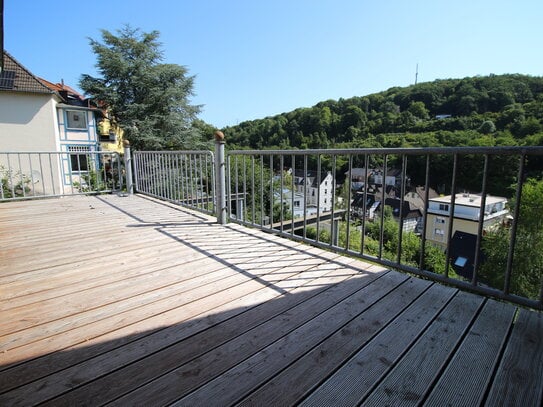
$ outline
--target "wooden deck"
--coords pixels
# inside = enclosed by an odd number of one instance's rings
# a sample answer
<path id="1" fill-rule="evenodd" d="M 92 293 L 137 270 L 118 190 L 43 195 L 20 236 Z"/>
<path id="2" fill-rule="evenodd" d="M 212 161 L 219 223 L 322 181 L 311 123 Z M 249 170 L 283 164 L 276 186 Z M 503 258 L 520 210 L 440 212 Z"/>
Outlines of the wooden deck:
<path id="1" fill-rule="evenodd" d="M 425 405 L 439 406 L 541 406 L 543 386 L 543 321 L 541 314 L 446 287 L 236 225 L 218 226 L 214 219 L 144 197 L 97 196 L 0 204 L 0 406 L 25 405 L 153 405 L 204 406 L 346 405 L 383 406 Z"/>

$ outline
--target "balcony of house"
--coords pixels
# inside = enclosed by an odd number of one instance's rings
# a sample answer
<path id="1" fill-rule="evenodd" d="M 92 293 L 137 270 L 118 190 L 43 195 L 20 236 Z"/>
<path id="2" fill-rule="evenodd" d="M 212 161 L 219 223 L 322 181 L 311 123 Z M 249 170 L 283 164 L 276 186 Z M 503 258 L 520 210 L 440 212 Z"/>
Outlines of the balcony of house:
<path id="1" fill-rule="evenodd" d="M 322 233 L 326 226 L 317 219 L 313 230 L 281 227 L 308 219 L 285 219 L 271 198 L 294 182 L 281 172 L 295 152 L 229 153 L 221 164 L 220 151 L 215 154 L 191 152 L 141 153 L 135 154 L 134 194 L 130 194 L 131 179 L 122 182 L 129 190 L 93 190 L 93 195 L 78 193 L 47 199 L 18 199 L 0 203 L 0 304 L 0 405 L 368 405 L 509 405 L 540 406 L 543 398 L 543 323 L 540 294 L 523 296 L 515 290 L 515 255 L 504 269 L 503 288 L 481 283 L 479 258 L 470 280 L 454 274 L 450 255 L 442 272 L 426 270 L 404 260 L 406 232 L 398 225 L 399 243 L 390 259 L 388 243 L 381 240 L 368 246 L 371 225 L 350 223 L 350 192 L 346 191 L 346 208 L 331 207 L 330 217 L 343 210 L 344 223 L 330 229 L 329 241 Z M 505 229 L 522 238 L 521 207 L 518 199 L 510 206 L 514 224 Z M 340 156 L 321 162 L 318 151 L 314 164 L 318 174 L 328 165 L 332 174 Z M 289 163 L 299 168 L 310 167 L 310 150 Z M 229 212 L 238 200 L 243 198 L 243 218 Z M 365 161 L 375 152 L 356 151 Z M 392 153 L 385 152 L 384 167 L 391 163 Z M 221 165 L 226 176 L 226 185 L 220 186 Z M 354 230 L 364 243 L 348 238 Z M 383 221 L 377 230 L 382 237 L 386 232 Z M 475 247 L 484 246 L 481 233 Z M 348 165 L 357 165 L 354 158 L 347 158 Z M 257 158 L 269 153 L 267 163 Z M 416 243 L 425 245 L 424 234 Z"/>

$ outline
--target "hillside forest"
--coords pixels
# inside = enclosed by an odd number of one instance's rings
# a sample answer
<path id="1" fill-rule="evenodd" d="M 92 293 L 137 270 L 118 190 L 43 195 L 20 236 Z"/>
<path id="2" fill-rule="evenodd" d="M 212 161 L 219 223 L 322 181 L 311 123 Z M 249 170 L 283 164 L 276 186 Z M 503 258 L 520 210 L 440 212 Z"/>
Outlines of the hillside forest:
<path id="1" fill-rule="evenodd" d="M 402 147 L 527 146 L 543 146 L 543 78 L 516 74 L 441 80 L 404 87 L 395 87 L 379 93 L 345 99 L 323 101 L 310 108 L 300 108 L 293 111 L 224 128 L 228 148 L 232 150 L 257 149 L 394 148 Z M 543 231 L 539 214 L 543 197 L 543 159 L 533 156 L 526 164 L 525 175 L 528 182 L 523 189 L 521 213 L 533 209 L 534 213 L 525 213 L 519 223 L 519 240 L 514 261 L 515 274 L 512 281 L 512 292 L 534 298 L 538 296 L 543 256 L 533 256 L 534 238 L 537 243 Z M 500 229 L 485 236 L 483 244 L 486 260 L 480 276 L 491 286 L 498 287 L 503 286 L 503 274 L 496 271 L 505 267 L 507 248 L 510 244 L 507 229 Z M 489 158 L 487 192 L 493 195 L 506 196 L 512 203 L 518 175 L 518 158 L 500 155 Z M 350 233 L 340 228 L 339 245 L 364 246 L 367 253 L 377 252 L 375 245 L 379 239 L 371 236 L 382 234 L 385 250 L 383 257 L 393 259 L 398 242 L 397 227 L 392 219 L 385 216 L 385 225 L 368 225 L 366 241 L 360 243 L 353 226 Z M 482 157 L 468 155 L 458 157 L 457 191 L 480 192 L 483 166 Z M 452 155 L 432 156 L 429 185 L 441 194 L 451 194 Z M 324 152 L 321 157 L 321 169 L 335 172 L 337 185 L 348 184 L 344 174 L 348 169 L 348 161 L 339 155 L 332 158 Z M 416 263 L 420 253 L 420 240 L 412 233 L 404 233 L 402 237 L 402 264 Z M 424 185 L 424 156 L 409 158 L 406 169 L 412 186 Z M 445 255 L 431 246 L 426 248 L 425 260 L 427 269 L 440 273 L 444 271 Z M 401 168 L 400 155 L 388 156 L 388 168 Z M 287 154 L 281 165 L 270 163 L 276 174 L 282 165 L 284 170 L 292 165 Z M 381 166 L 380 157 L 372 156 L 369 169 Z M 310 159 L 307 167 L 314 170 L 318 165 Z M 352 167 L 364 167 L 364 161 L 356 162 L 356 157 Z M 237 168 L 239 180 L 245 176 L 241 168 Z M 330 236 L 320 236 L 320 241 L 330 241 Z M 295 168 L 302 168 L 302 162 L 294 162 Z M 523 259 L 528 259 L 530 264 L 521 264 Z M 284 218 L 277 213 L 274 218 Z"/>
<path id="2" fill-rule="evenodd" d="M 300 108 L 293 111 L 261 119 L 243 122 L 238 125 L 224 128 L 230 148 L 275 149 L 394 147 L 461 146 L 541 145 L 543 141 L 543 78 L 517 74 L 469 77 L 462 79 L 448 79 L 418 84 L 406 87 L 395 87 L 379 93 L 344 99 L 323 101 L 310 108 Z"/>

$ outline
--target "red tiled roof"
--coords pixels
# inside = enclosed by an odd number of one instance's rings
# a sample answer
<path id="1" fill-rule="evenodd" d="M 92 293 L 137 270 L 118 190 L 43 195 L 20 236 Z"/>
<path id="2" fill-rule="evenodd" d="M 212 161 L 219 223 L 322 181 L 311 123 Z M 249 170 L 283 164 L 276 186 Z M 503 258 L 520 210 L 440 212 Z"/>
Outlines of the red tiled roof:
<path id="1" fill-rule="evenodd" d="M 75 97 L 83 101 L 84 100 L 84 96 L 69 86 L 64 84 L 65 83 L 53 83 L 43 78 L 39 77 L 38 79 L 47 87 L 51 90 L 57 92 L 67 92 L 70 96 Z"/>

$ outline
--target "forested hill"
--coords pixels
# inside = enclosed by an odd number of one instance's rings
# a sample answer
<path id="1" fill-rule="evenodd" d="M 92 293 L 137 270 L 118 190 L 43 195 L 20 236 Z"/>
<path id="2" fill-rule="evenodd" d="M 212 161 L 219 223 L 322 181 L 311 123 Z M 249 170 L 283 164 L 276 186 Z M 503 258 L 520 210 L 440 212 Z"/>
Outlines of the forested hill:
<path id="1" fill-rule="evenodd" d="M 224 129 L 229 148 L 250 148 L 257 149 L 280 148 L 344 148 L 381 147 L 496 145 L 543 145 L 543 78 L 516 74 L 440 80 L 404 87 L 395 87 L 379 93 L 345 99 L 323 101 L 310 108 L 300 108 L 293 111 L 262 119 L 244 122 Z"/>

